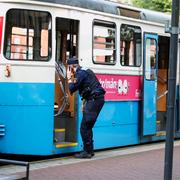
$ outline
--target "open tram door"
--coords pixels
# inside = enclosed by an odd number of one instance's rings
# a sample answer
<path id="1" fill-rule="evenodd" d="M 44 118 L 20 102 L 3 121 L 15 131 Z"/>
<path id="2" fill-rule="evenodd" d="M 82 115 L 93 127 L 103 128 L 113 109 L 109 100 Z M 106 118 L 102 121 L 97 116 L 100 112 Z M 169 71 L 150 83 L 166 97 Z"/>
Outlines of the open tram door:
<path id="1" fill-rule="evenodd" d="M 143 86 L 142 113 L 142 124 L 141 135 L 144 136 L 148 136 L 156 134 L 156 121 L 157 115 L 156 111 L 157 107 L 157 83 L 158 57 L 158 36 L 157 34 L 153 34 L 145 33 L 144 36 L 144 59 L 143 78 Z"/>
<path id="2" fill-rule="evenodd" d="M 60 148 L 77 146 L 77 124 L 75 100 L 75 95 L 71 95 L 69 94 L 67 78 L 66 79 L 67 61 L 70 57 L 78 57 L 78 41 L 79 21 L 77 20 L 57 17 L 56 20 L 56 60 L 55 65 L 56 69 L 55 80 L 55 85 L 54 108 L 54 141 L 56 148 Z"/>
<path id="3" fill-rule="evenodd" d="M 150 136 L 153 137 L 161 137 L 165 136 L 165 132 L 167 112 L 166 101 L 167 103 L 168 83 L 168 74 L 169 54 L 170 38 L 166 36 L 163 36 L 155 34 L 145 33 L 144 36 L 144 54 L 143 87 L 142 112 L 142 116 L 141 133 L 142 137 Z"/>

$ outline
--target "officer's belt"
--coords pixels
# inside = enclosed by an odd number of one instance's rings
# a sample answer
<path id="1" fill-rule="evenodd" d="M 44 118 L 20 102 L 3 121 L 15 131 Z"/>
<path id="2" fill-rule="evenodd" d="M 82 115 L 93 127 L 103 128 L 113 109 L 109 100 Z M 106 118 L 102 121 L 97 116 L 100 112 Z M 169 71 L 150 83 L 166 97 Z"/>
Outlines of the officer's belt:
<path id="1" fill-rule="evenodd" d="M 89 101 L 87 100 L 95 100 L 104 98 L 104 94 L 99 94 L 101 95 L 93 95 L 85 99 L 85 100 Z"/>

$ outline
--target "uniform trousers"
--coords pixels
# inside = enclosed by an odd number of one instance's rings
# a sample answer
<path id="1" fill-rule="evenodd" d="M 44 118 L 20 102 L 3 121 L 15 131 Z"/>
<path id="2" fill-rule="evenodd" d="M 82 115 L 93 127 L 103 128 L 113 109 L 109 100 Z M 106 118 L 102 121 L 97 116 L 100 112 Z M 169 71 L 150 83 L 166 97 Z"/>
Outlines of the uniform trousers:
<path id="1" fill-rule="evenodd" d="M 92 130 L 94 126 L 98 116 L 104 104 L 104 96 L 99 98 L 86 100 L 84 106 L 83 116 L 80 129 L 81 137 L 82 137 L 84 152 L 85 150 L 88 154 L 89 153 L 93 154 L 93 148 L 94 150 L 93 141 L 93 130 Z"/>

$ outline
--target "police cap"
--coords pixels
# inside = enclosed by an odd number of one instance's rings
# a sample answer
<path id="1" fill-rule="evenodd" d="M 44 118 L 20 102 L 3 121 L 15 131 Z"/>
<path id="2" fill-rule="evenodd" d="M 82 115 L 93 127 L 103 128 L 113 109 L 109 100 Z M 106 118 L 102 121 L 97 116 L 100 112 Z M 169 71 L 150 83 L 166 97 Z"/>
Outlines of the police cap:
<path id="1" fill-rule="evenodd" d="M 68 65 L 79 64 L 78 59 L 74 57 L 69 59 L 68 59 L 67 63 Z"/>

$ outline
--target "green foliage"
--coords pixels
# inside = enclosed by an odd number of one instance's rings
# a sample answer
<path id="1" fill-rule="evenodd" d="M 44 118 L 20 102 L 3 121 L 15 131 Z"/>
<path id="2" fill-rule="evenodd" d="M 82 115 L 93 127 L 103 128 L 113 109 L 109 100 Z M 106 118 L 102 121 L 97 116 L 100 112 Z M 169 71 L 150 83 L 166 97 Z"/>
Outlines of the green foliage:
<path id="1" fill-rule="evenodd" d="M 141 8 L 149 9 L 163 12 L 171 12 L 172 0 L 132 0 L 133 4 L 133 5 L 137 6 Z"/>

